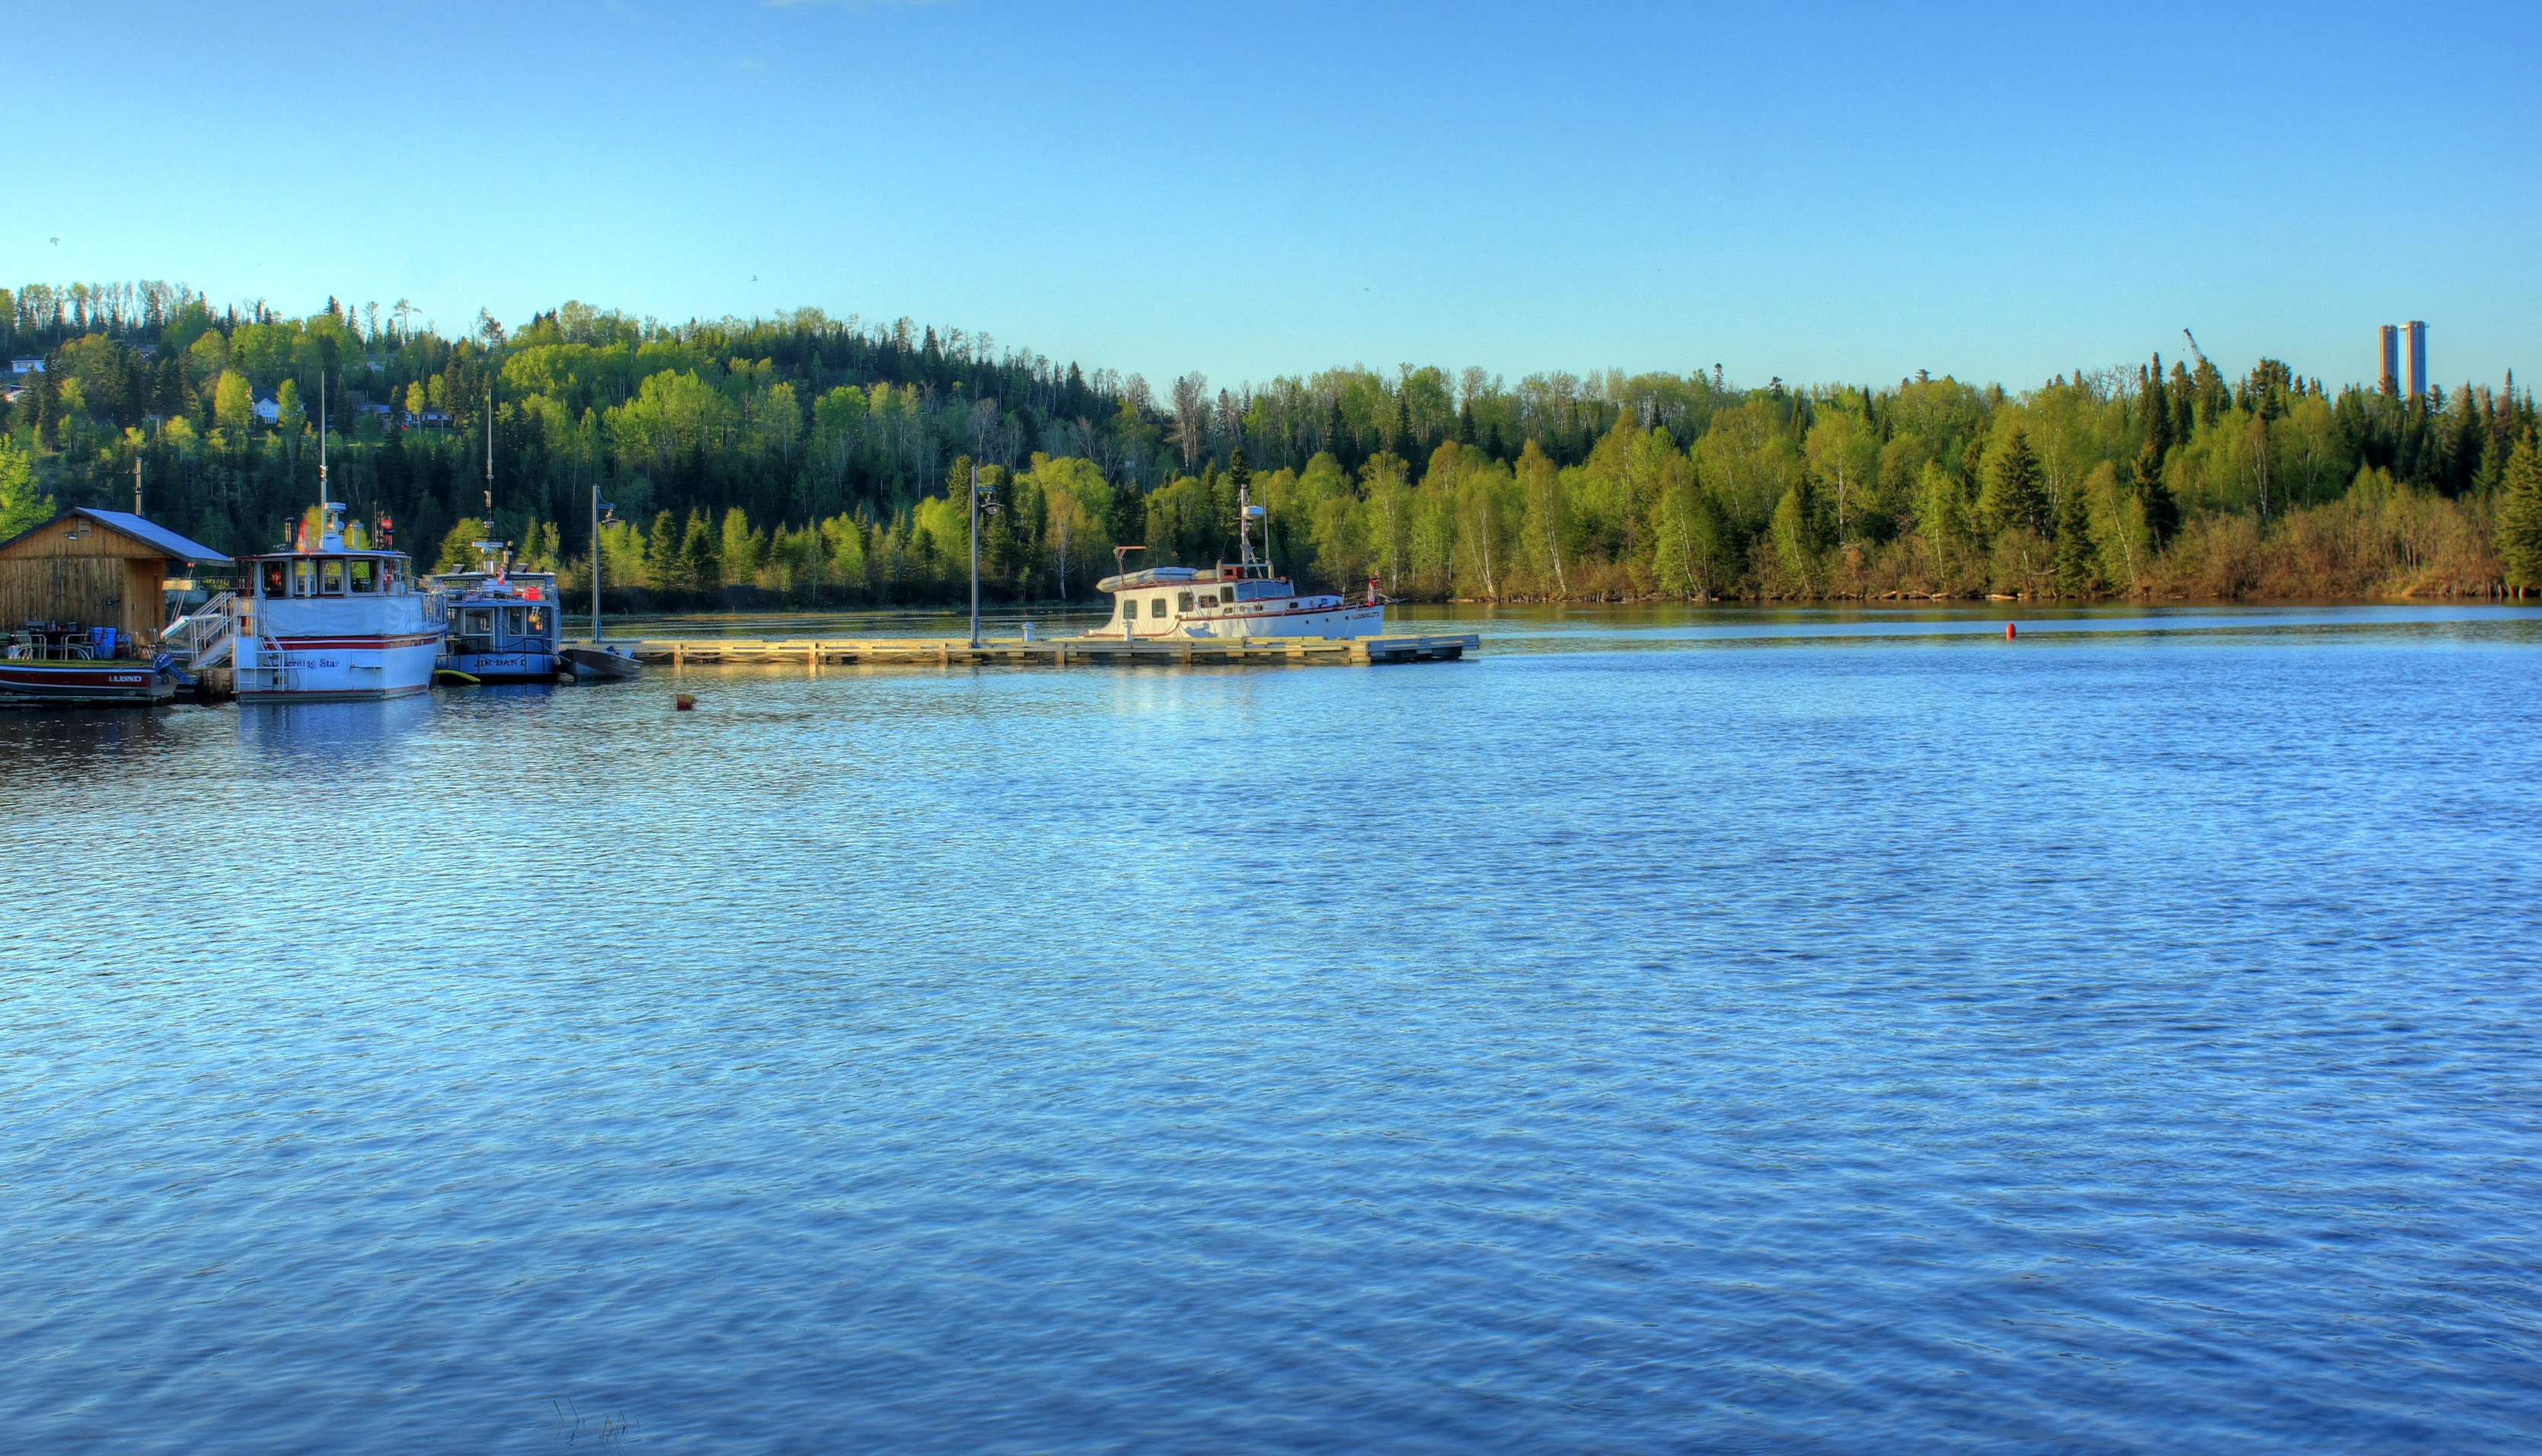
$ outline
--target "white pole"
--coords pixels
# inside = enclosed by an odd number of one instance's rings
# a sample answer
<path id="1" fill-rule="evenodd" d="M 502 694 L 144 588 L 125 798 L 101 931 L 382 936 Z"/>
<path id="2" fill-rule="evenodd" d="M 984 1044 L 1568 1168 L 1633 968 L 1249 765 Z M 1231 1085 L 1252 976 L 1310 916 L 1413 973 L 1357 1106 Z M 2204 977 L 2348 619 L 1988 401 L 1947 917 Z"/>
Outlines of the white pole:
<path id="1" fill-rule="evenodd" d="M 980 604 L 979 573 L 979 469 L 974 463 L 970 473 L 970 587 L 971 603 L 970 625 L 970 646 L 975 649 L 980 647 L 979 610 Z"/>

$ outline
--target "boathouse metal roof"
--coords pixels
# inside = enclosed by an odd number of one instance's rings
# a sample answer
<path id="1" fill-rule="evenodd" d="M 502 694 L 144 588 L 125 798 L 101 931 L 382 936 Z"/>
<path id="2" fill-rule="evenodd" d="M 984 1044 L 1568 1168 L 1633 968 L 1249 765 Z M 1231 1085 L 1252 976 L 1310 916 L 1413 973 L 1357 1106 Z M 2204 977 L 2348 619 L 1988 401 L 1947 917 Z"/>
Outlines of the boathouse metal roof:
<path id="1" fill-rule="evenodd" d="M 75 506 L 57 516 L 0 544 L 0 550 L 73 517 L 80 517 L 144 544 L 171 558 L 191 561 L 228 561 L 232 553 L 188 539 L 135 514 Z"/>

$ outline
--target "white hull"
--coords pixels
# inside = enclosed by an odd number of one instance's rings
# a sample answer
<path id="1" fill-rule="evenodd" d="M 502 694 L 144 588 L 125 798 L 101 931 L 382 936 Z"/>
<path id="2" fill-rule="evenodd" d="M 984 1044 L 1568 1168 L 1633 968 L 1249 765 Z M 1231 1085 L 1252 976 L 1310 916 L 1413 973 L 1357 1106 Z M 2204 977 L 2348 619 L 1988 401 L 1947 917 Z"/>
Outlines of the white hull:
<path id="1" fill-rule="evenodd" d="M 1144 619 L 1130 634 L 1132 640 L 1198 638 L 1202 639 L 1297 637 L 1351 638 L 1380 634 L 1383 629 L 1383 606 L 1356 605 L 1337 608 L 1287 611 L 1274 615 L 1224 615 L 1158 622 L 1153 630 Z M 1116 637 L 1121 633 L 1096 631 L 1087 635 Z"/>
<path id="2" fill-rule="evenodd" d="M 247 638 L 239 643 L 235 681 L 236 695 L 243 701 L 379 700 L 427 691 L 441 644 L 439 633 L 396 637 L 291 638 Z"/>

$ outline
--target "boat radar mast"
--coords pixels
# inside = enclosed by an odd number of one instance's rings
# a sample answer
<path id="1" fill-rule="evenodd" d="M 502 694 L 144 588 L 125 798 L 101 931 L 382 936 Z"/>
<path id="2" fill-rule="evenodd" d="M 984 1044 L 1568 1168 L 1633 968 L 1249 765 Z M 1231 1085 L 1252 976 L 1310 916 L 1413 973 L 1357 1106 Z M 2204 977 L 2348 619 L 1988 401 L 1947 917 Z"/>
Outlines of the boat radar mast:
<path id="1" fill-rule="evenodd" d="M 1238 519 L 1239 556 L 1243 576 L 1250 577 L 1258 574 L 1268 576 L 1270 569 L 1267 522 L 1264 527 L 1266 537 L 1262 558 L 1258 563 L 1250 540 L 1249 532 L 1254 523 L 1265 520 L 1264 508 L 1249 503 L 1249 480 L 1238 485 Z M 1253 569 L 1257 564 L 1263 569 L 1259 574 Z"/>

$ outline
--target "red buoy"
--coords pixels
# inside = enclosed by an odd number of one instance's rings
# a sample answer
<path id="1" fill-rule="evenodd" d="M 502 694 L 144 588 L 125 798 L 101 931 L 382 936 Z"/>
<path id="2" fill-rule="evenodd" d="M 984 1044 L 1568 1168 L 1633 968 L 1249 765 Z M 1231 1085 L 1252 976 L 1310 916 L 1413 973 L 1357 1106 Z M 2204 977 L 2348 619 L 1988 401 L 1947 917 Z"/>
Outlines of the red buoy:
<path id="1" fill-rule="evenodd" d="M 2008 641 L 2016 637 L 2016 625 L 2011 622 L 2007 622 L 2005 630 L 2005 635 Z"/>
<path id="2" fill-rule="evenodd" d="M 674 708 L 682 711 L 693 710 L 695 705 L 695 699 L 693 695 L 686 693 L 675 694 Z"/>

